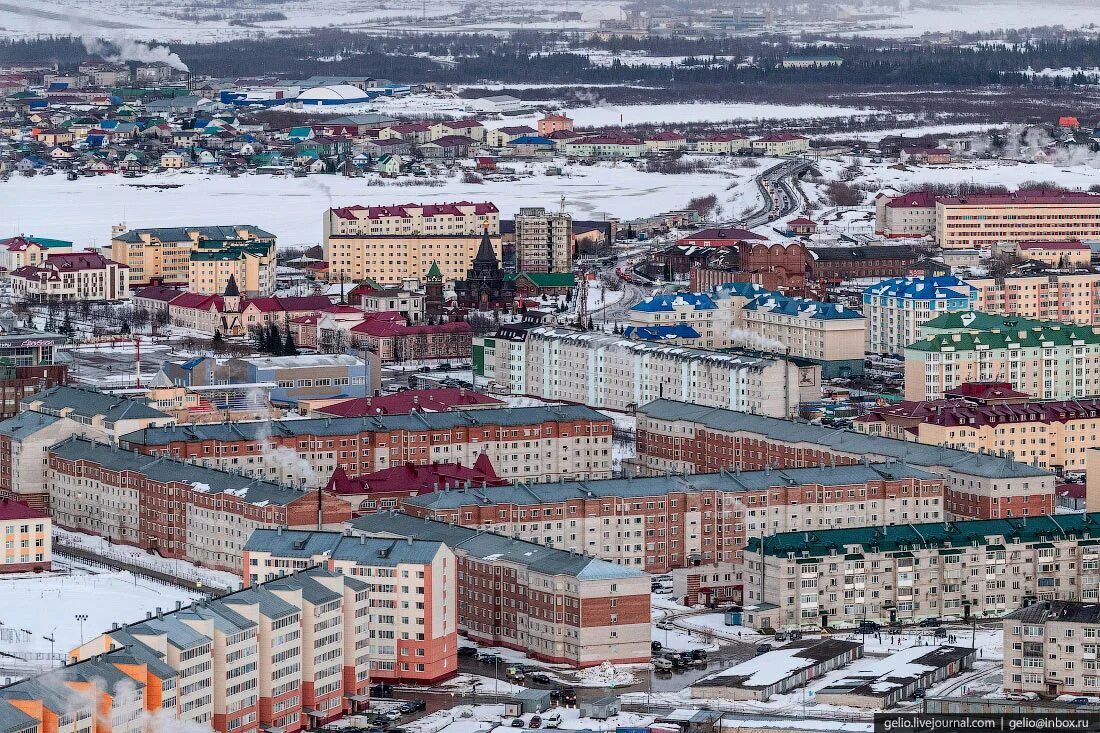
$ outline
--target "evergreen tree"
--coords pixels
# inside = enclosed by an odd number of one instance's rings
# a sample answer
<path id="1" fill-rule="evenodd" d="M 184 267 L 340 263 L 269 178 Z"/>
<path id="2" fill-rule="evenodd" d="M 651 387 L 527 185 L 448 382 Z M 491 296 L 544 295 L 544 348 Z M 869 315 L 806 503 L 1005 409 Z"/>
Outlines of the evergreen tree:
<path id="1" fill-rule="evenodd" d="M 282 355 L 292 356 L 296 356 L 299 354 L 291 332 L 288 328 L 282 350 Z"/>
<path id="2" fill-rule="evenodd" d="M 216 352 L 224 347 L 224 338 L 220 330 L 221 329 L 215 329 L 211 341 L 211 345 Z"/>
<path id="3" fill-rule="evenodd" d="M 265 351 L 270 354 L 275 356 L 282 355 L 283 348 L 281 335 L 276 324 L 273 323 L 268 325 L 265 343 Z"/>

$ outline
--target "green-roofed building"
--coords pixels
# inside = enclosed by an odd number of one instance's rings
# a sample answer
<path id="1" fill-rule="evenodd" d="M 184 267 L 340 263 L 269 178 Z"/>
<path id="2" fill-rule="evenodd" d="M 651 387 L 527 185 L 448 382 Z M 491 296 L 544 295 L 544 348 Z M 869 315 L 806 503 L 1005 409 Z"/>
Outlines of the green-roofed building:
<path id="1" fill-rule="evenodd" d="M 884 623 L 896 620 L 908 624 L 930 617 L 958 619 L 1000 617 L 1034 600 L 1080 600 L 1097 603 L 1100 560 L 1100 512 L 921 524 L 884 525 L 782 533 L 749 539 L 744 554 L 746 577 L 744 603 L 747 624 L 759 629 L 816 628 L 825 620 L 832 627 L 854 626 L 864 619 Z"/>
<path id="2" fill-rule="evenodd" d="M 945 392 L 965 383 L 1004 382 L 1038 400 L 1067 400 L 1100 396 L 1100 330 L 1090 326 L 1050 321 L 1042 321 L 971 311 L 941 315 L 925 323 L 922 329 L 925 337 L 905 347 L 905 399 L 914 401 L 940 399 Z"/>
<path id="3" fill-rule="evenodd" d="M 576 287 L 576 276 L 572 273 L 542 273 L 522 272 L 515 275 L 517 297 L 538 297 L 544 295 L 568 295 L 571 290 Z"/>

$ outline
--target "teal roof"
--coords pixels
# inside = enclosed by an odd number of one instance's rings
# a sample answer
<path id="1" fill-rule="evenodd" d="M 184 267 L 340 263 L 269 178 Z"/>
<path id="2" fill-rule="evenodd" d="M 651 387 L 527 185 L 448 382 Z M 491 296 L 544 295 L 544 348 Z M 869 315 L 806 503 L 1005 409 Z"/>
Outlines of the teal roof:
<path id="1" fill-rule="evenodd" d="M 1065 538 L 1074 539 L 1100 538 L 1100 513 L 1044 515 L 1011 519 L 998 519 L 877 526 L 868 526 L 840 529 L 781 533 L 764 538 L 750 537 L 746 547 L 749 552 L 759 553 L 762 540 L 766 554 L 776 556 L 807 553 L 814 557 L 829 556 L 834 549 L 839 557 L 855 548 L 854 552 L 899 552 L 930 548 L 959 548 L 976 545 L 980 546 L 1010 544 L 1015 539 L 1024 544 L 1055 541 Z"/>

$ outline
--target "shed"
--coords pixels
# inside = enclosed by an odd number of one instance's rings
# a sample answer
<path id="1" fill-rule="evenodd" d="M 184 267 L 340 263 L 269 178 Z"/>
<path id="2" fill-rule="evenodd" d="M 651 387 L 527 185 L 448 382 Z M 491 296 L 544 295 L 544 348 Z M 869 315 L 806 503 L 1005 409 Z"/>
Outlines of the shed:
<path id="1" fill-rule="evenodd" d="M 514 695 L 510 700 L 505 702 L 505 715 L 509 717 L 516 717 L 529 713 L 540 713 L 550 708 L 550 690 L 526 689 Z"/>
<path id="2" fill-rule="evenodd" d="M 620 696 L 606 696 L 582 701 L 579 706 L 581 717 L 591 718 L 597 720 L 605 720 L 619 714 L 621 706 L 621 700 Z"/>

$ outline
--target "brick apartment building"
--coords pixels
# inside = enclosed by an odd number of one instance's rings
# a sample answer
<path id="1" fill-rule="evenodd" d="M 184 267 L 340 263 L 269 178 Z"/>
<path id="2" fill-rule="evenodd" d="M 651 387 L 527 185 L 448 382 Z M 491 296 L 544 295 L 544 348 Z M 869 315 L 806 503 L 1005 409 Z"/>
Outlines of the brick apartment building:
<path id="1" fill-rule="evenodd" d="M 829 625 L 852 625 L 866 619 L 884 623 L 895 620 L 908 624 L 930 617 L 998 619 L 1028 601 L 1082 600 L 1096 604 L 1100 579 L 1100 514 L 1075 514 L 1014 519 L 978 520 L 787 533 L 765 538 L 752 537 L 745 551 L 745 605 L 758 607 L 746 613 L 746 623 L 758 629 L 818 628 L 824 618 Z M 1007 664 L 1008 658 L 1018 655 L 1006 644 L 1006 675 L 1017 670 Z"/>
<path id="2" fill-rule="evenodd" d="M 318 568 L 302 570 L 216 598 L 149 614 L 144 619 L 106 631 L 71 651 L 68 665 L 0 689 L 0 707 L 5 700 L 39 723 L 35 730 L 80 731 L 93 729 L 98 733 L 142 733 L 159 714 L 171 718 L 165 724 L 193 724 L 222 733 L 254 733 L 275 730 L 291 733 L 316 727 L 366 707 L 371 679 L 371 631 L 378 627 L 363 621 L 375 611 L 368 581 Z M 56 724 L 57 718 L 77 720 L 76 727 Z"/>
<path id="3" fill-rule="evenodd" d="M 402 509 L 409 514 L 473 528 L 484 529 L 573 552 L 584 553 L 650 572 L 665 572 L 685 565 L 739 560 L 748 536 L 803 529 L 935 521 L 943 517 L 943 478 L 901 463 L 805 468 L 560 483 L 543 486 L 517 486 L 439 491 L 401 499 Z"/>
<path id="4" fill-rule="evenodd" d="M 792 468 L 831 464 L 848 465 L 868 460 L 875 463 L 892 460 L 944 477 L 943 508 L 946 516 L 958 518 L 993 518 L 1037 516 L 1054 513 L 1054 474 L 1009 458 L 825 428 L 820 426 L 667 400 L 657 400 L 639 408 L 637 419 L 637 469 L 644 474 L 713 472 L 725 469 L 760 470 L 767 467 Z"/>
<path id="5" fill-rule="evenodd" d="M 350 523 L 351 531 L 374 537 L 439 541 L 453 549 L 457 562 L 457 605 L 459 630 L 474 642 L 525 651 L 532 659 L 587 668 L 608 661 L 615 663 L 645 663 L 651 659 L 650 578 L 642 572 L 579 553 L 475 529 L 397 513 L 383 513 L 358 518 Z"/>
<path id="6" fill-rule="evenodd" d="M 1012 276 L 1004 278 L 970 278 L 966 282 L 977 290 L 977 298 L 973 305 L 974 310 L 992 314 L 1016 316 L 1033 319 L 1060 321 L 1086 325 L 1100 325 L 1100 273 L 1064 274 L 1060 272 L 1025 276 Z"/>
<path id="7" fill-rule="evenodd" d="M 364 627 L 369 627 L 369 642 L 356 652 L 369 654 L 372 679 L 426 685 L 454 676 L 458 672 L 456 615 L 459 598 L 456 588 L 457 569 L 454 552 L 440 541 L 414 538 L 377 539 L 334 532 L 275 529 L 257 529 L 245 544 L 243 565 L 246 585 L 261 584 L 290 573 L 316 566 L 363 582 L 370 597 Z"/>
<path id="8" fill-rule="evenodd" d="M 119 445 L 142 453 L 176 458 L 246 475 L 287 482 L 306 478 L 319 485 L 340 466 L 350 475 L 360 475 L 407 463 L 451 462 L 471 466 L 482 453 L 488 455 L 499 476 L 510 481 L 539 482 L 610 478 L 612 421 L 604 415 L 583 405 L 574 405 L 398 415 L 179 426 L 141 430 L 125 435 Z"/>
<path id="9" fill-rule="evenodd" d="M 297 527 L 336 526 L 351 518 L 351 504 L 333 495 L 190 464 L 165 456 L 151 456 L 73 436 L 49 449 L 46 476 L 52 517 L 58 527 L 107 537 L 111 542 L 131 545 L 229 572 L 240 572 L 244 544 L 255 529 L 280 526 Z"/>

